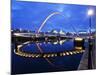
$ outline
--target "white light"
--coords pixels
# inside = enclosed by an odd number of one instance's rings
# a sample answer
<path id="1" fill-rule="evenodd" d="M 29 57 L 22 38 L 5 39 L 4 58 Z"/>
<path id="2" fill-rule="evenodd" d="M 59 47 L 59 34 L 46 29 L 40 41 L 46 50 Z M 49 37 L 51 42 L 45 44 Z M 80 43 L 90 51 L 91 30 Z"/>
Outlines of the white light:
<path id="1" fill-rule="evenodd" d="M 94 11 L 91 9 L 88 10 L 88 15 L 91 16 L 94 14 Z"/>
<path id="2" fill-rule="evenodd" d="M 14 33 L 15 36 L 20 36 L 22 35 L 18 33 Z"/>

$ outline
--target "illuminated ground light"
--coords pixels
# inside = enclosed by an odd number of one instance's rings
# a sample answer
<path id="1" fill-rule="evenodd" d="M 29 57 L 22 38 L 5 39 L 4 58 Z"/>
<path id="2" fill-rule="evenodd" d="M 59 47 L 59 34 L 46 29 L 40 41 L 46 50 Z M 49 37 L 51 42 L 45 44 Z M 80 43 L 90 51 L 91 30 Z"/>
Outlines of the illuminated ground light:
<path id="1" fill-rule="evenodd" d="M 59 56 L 55 53 L 54 55 L 53 53 L 47 54 L 32 54 L 21 52 L 15 52 L 16 55 L 24 57 L 35 58 L 41 58 L 39 57 L 46 58 L 56 57 Z M 84 53 L 84 50 L 80 50 L 82 51 L 77 51 L 69 52 L 71 51 L 63 53 L 59 53 L 61 57 L 62 56 L 66 56 L 73 55 L 81 53 Z"/>
<path id="2" fill-rule="evenodd" d="M 75 38 L 75 41 L 82 41 L 84 39 L 82 38 L 79 37 Z"/>
<path id="3" fill-rule="evenodd" d="M 82 50 L 82 47 L 75 47 L 76 50 Z"/>

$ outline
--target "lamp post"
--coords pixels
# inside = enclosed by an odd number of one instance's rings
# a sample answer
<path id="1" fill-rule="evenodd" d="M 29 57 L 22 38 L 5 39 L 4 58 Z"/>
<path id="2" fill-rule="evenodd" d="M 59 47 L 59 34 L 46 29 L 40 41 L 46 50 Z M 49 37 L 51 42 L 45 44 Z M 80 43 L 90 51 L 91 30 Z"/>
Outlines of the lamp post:
<path id="1" fill-rule="evenodd" d="M 89 9 L 88 11 L 89 21 L 89 39 L 88 40 L 89 44 L 88 57 L 88 69 L 92 69 L 92 56 L 91 53 L 92 55 L 92 50 L 93 46 L 91 38 L 91 24 L 92 26 L 91 21 L 92 17 L 94 13 L 93 9 Z"/>

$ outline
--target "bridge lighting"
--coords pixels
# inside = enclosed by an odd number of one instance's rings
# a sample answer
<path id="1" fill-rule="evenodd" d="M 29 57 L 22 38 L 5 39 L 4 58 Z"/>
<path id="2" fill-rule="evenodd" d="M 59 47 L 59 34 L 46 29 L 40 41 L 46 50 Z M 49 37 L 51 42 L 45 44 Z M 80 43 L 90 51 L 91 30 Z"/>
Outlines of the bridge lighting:
<path id="1" fill-rule="evenodd" d="M 68 54 L 70 53 L 66 52 L 67 55 L 70 55 Z"/>
<path id="2" fill-rule="evenodd" d="M 56 58 L 57 54 L 55 54 L 55 56 Z"/>
<path id="3" fill-rule="evenodd" d="M 38 56 L 40 55 L 36 55 L 36 58 L 40 57 Z"/>
<path id="4" fill-rule="evenodd" d="M 36 56 L 32 55 L 33 58 Z"/>
<path id="5" fill-rule="evenodd" d="M 63 57 L 64 56 L 67 54 L 63 53 Z"/>
<path id="6" fill-rule="evenodd" d="M 26 54 L 25 57 L 28 57 L 28 54 Z"/>
<path id="7" fill-rule="evenodd" d="M 48 54 L 47 57 L 50 57 L 50 54 Z"/>
<path id="8" fill-rule="evenodd" d="M 76 54 L 76 51 L 73 51 L 74 54 Z"/>
<path id="9" fill-rule="evenodd" d="M 70 52 L 71 55 L 74 53 Z"/>
<path id="10" fill-rule="evenodd" d="M 45 58 L 48 56 L 46 55 L 42 56 Z"/>
<path id="11" fill-rule="evenodd" d="M 51 57 L 54 57 L 54 54 L 51 54 Z"/>
<path id="12" fill-rule="evenodd" d="M 60 53 L 60 57 L 61 56 L 64 54 Z"/>
<path id="13" fill-rule="evenodd" d="M 29 59 L 31 56 L 32 55 L 28 55 Z"/>
<path id="14" fill-rule="evenodd" d="M 75 52 L 79 53 L 81 52 L 77 51 Z"/>
<path id="15" fill-rule="evenodd" d="M 25 53 L 23 53 L 23 56 L 25 56 Z"/>

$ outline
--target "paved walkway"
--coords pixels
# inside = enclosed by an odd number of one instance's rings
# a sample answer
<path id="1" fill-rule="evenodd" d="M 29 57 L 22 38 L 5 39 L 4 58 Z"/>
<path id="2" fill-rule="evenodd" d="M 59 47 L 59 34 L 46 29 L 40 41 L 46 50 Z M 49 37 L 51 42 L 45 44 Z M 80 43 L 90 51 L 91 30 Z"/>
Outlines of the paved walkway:
<path id="1" fill-rule="evenodd" d="M 78 70 L 84 70 L 88 69 L 88 50 L 87 48 L 83 55 L 79 65 Z M 93 48 L 93 49 L 91 53 L 92 61 L 91 60 L 92 64 L 92 69 L 96 69 L 96 49 L 95 42 Z"/>

